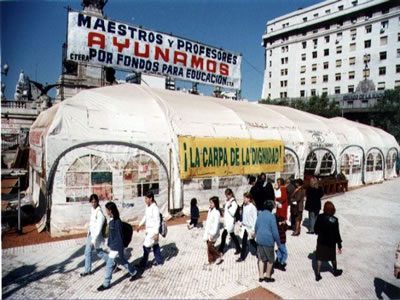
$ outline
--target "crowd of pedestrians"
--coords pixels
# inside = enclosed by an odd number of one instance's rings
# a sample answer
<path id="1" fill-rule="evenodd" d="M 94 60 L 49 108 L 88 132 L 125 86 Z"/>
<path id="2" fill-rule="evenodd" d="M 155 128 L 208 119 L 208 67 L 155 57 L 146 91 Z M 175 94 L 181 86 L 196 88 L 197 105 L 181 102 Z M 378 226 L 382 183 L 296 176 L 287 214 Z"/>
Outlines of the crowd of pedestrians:
<path id="1" fill-rule="evenodd" d="M 218 197 L 214 196 L 209 199 L 209 208 L 204 228 L 204 240 L 206 244 L 208 262 L 207 265 L 223 263 L 223 259 L 226 249 L 226 240 L 228 236 L 233 243 L 235 250 L 234 254 L 239 256 L 235 261 L 239 263 L 244 261 L 250 251 L 258 257 L 259 282 L 275 282 L 271 275 L 274 268 L 285 272 L 290 249 L 286 246 L 286 233 L 290 228 L 293 232 L 292 236 L 300 236 L 304 209 L 308 211 L 308 234 L 318 234 L 315 254 L 316 262 L 315 278 L 317 282 L 322 279 L 320 272 L 322 261 L 331 261 L 334 276 L 342 275 L 342 270 L 337 268 L 336 251 L 336 244 L 340 255 L 342 250 L 342 242 L 339 229 L 339 222 L 335 214 L 335 208 L 331 201 L 326 201 L 322 214 L 320 214 L 323 191 L 318 185 L 318 179 L 312 178 L 307 190 L 301 179 L 286 179 L 278 178 L 275 185 L 262 173 L 257 177 L 249 176 L 250 190 L 244 194 L 240 205 L 230 187 L 225 190 L 225 200 L 222 205 Z M 145 224 L 145 236 L 143 244 L 143 256 L 138 265 L 134 266 L 124 258 L 123 225 L 119 217 L 119 213 L 115 203 L 109 202 L 105 205 L 108 222 L 100 207 L 97 195 L 91 195 L 89 200 L 92 206 L 86 245 L 85 250 L 85 266 L 82 277 L 92 274 L 91 265 L 93 251 L 106 262 L 106 274 L 102 285 L 97 288 L 99 292 L 110 288 L 112 275 L 119 264 L 128 270 L 131 281 L 136 280 L 146 267 L 150 252 L 153 250 L 156 265 L 162 265 L 163 261 L 159 244 L 160 226 L 162 217 L 152 192 L 148 192 L 144 198 L 146 206 L 144 216 L 137 229 Z M 193 198 L 191 202 L 191 215 L 188 230 L 197 227 L 200 215 L 197 205 L 197 199 Z M 101 247 L 107 236 L 108 253 Z M 240 229 L 239 238 L 235 233 L 236 223 Z M 222 229 L 220 223 L 222 217 L 223 223 Z M 220 237 L 220 242 L 217 247 L 216 244 Z"/>

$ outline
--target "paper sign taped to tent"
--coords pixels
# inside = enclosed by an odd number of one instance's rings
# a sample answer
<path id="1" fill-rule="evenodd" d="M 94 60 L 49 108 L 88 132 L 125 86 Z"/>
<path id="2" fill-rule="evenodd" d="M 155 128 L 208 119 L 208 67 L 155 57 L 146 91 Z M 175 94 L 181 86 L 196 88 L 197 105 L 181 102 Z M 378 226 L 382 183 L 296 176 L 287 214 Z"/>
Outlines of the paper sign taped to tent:
<path id="1" fill-rule="evenodd" d="M 187 137 L 179 136 L 180 178 L 184 179 L 200 177 L 225 176 L 252 174 L 264 172 L 278 172 L 283 170 L 284 150 L 284 142 L 280 140 L 265 140 L 243 139 L 217 138 L 207 138 Z"/>

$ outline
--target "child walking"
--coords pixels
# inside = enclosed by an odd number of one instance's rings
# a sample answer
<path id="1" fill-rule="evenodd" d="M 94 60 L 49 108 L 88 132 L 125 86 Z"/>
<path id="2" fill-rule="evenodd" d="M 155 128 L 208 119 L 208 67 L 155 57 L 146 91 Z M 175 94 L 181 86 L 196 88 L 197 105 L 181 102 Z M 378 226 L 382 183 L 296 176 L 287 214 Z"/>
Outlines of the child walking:
<path id="1" fill-rule="evenodd" d="M 277 254 L 277 258 L 274 264 L 274 267 L 280 270 L 285 271 L 286 263 L 288 257 L 288 253 L 286 245 L 286 231 L 288 230 L 288 226 L 285 220 L 282 216 L 276 216 L 277 221 L 278 231 L 280 239 L 280 245 L 276 252 Z"/>
<path id="2" fill-rule="evenodd" d="M 188 228 L 189 230 L 193 228 L 197 227 L 199 216 L 199 210 L 197 206 L 197 200 L 198 199 L 195 198 L 191 199 L 191 219 L 189 225 L 188 223 Z"/>
<path id="3" fill-rule="evenodd" d="M 257 216 L 257 209 L 255 203 L 251 194 L 249 193 L 244 193 L 243 217 L 241 224 L 242 246 L 241 253 L 240 257 L 235 262 L 241 262 L 245 260 L 247 249 L 247 244 L 248 238 L 251 245 L 257 250 L 257 245 L 255 241 L 255 227 Z"/>

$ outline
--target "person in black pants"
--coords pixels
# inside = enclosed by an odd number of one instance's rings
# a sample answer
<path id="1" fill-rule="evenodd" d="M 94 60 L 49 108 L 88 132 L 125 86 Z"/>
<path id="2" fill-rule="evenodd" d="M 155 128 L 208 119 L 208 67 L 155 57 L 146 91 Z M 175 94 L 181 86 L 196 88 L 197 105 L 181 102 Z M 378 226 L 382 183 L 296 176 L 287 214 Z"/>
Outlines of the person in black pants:
<path id="1" fill-rule="evenodd" d="M 199 216 L 199 210 L 197 206 L 197 200 L 198 199 L 194 198 L 192 199 L 191 200 L 191 219 L 189 224 L 188 225 L 188 229 L 191 229 L 197 227 Z"/>
<path id="2" fill-rule="evenodd" d="M 221 239 L 221 243 L 219 247 L 219 252 L 223 254 L 226 242 L 226 239 L 228 232 L 235 245 L 236 250 L 235 255 L 240 254 L 241 248 L 238 239 L 234 233 L 235 217 L 236 210 L 239 209 L 237 202 L 234 197 L 232 190 L 228 188 L 225 193 L 227 199 L 225 204 L 224 213 L 224 228 Z"/>

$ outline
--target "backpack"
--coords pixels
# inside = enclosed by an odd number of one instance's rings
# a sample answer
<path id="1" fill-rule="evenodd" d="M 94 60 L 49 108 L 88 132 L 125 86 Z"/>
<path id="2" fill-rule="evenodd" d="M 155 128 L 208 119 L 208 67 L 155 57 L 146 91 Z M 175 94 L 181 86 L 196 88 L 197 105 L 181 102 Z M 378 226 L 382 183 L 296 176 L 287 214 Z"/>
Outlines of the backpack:
<path id="1" fill-rule="evenodd" d="M 131 225 L 125 222 L 122 222 L 121 220 L 122 226 L 122 231 L 123 245 L 125 249 L 130 243 L 132 239 L 133 229 Z"/>
<path id="2" fill-rule="evenodd" d="M 108 237 L 109 232 L 109 228 L 108 223 L 106 218 L 105 218 L 103 223 L 101 232 L 103 237 L 106 238 Z"/>
<path id="3" fill-rule="evenodd" d="M 236 222 L 240 221 L 241 216 L 240 211 L 240 206 L 238 205 L 234 215 L 234 221 Z"/>
<path id="4" fill-rule="evenodd" d="M 167 224 L 166 223 L 161 213 L 160 214 L 160 221 L 159 230 L 159 234 L 161 234 L 161 236 L 165 238 L 168 232 Z"/>

